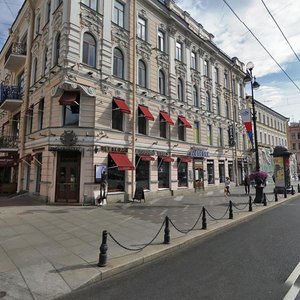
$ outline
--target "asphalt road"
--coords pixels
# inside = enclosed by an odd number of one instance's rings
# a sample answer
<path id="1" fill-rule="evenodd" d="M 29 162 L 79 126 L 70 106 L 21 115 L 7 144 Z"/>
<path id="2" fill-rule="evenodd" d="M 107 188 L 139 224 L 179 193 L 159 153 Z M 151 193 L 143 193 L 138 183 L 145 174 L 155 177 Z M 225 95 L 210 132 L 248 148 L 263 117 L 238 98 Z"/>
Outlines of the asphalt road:
<path id="1" fill-rule="evenodd" d="M 120 300 L 128 299 L 132 300 L 153 299 L 229 299 L 282 300 L 292 286 L 284 283 L 300 261 L 300 198 L 286 203 L 237 226 L 201 241 L 165 257 L 127 272 L 77 291 L 65 296 L 59 299 L 83 299 Z"/>

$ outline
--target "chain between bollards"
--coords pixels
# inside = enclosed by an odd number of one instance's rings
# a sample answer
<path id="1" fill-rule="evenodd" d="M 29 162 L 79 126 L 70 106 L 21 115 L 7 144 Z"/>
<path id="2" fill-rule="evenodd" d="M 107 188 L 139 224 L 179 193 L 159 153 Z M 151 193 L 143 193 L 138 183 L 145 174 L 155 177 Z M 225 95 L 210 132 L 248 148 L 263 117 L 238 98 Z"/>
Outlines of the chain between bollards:
<path id="1" fill-rule="evenodd" d="M 165 217 L 165 222 L 164 237 L 164 244 L 169 244 L 170 242 L 170 235 L 169 220 L 168 216 Z"/>
<path id="2" fill-rule="evenodd" d="M 233 207 L 231 199 L 229 202 L 229 219 L 233 219 Z"/>
<path id="3" fill-rule="evenodd" d="M 105 229 L 102 233 L 102 242 L 100 248 L 99 260 L 97 265 L 99 266 L 97 267 L 105 267 L 107 264 L 107 252 L 108 248 L 107 243 L 107 232 Z"/>
<path id="4" fill-rule="evenodd" d="M 265 192 L 263 195 L 263 205 L 266 206 L 267 206 L 267 200 Z"/>
<path id="5" fill-rule="evenodd" d="M 252 212 L 252 198 L 250 194 L 249 197 L 249 212 Z"/>
<path id="6" fill-rule="evenodd" d="M 202 209 L 202 229 L 207 229 L 206 213 L 206 210 L 204 206 Z"/>

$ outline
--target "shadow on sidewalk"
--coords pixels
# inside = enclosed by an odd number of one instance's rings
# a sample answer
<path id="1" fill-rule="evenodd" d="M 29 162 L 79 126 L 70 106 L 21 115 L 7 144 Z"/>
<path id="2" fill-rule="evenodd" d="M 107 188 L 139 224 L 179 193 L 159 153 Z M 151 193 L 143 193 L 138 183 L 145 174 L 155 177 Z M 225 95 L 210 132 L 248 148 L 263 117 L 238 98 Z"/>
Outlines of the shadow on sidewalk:
<path id="1" fill-rule="evenodd" d="M 23 194 L 4 195 L 0 195 L 0 207 L 22 206 L 36 206 L 40 205 L 41 206 L 45 206 L 46 204 L 45 200 L 40 197 L 41 196 L 33 195 L 29 195 L 27 192 Z"/>

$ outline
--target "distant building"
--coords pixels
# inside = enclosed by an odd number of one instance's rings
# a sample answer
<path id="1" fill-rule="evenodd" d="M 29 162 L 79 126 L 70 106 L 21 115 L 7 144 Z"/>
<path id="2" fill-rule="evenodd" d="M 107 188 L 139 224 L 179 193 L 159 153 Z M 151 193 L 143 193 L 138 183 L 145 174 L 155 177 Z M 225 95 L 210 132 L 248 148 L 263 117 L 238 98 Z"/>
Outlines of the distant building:
<path id="1" fill-rule="evenodd" d="M 296 123 L 297 122 L 291 122 L 289 125 L 288 130 L 288 134 L 289 150 L 295 154 L 297 163 L 297 168 L 296 172 L 299 173 L 300 173 L 300 122 Z"/>

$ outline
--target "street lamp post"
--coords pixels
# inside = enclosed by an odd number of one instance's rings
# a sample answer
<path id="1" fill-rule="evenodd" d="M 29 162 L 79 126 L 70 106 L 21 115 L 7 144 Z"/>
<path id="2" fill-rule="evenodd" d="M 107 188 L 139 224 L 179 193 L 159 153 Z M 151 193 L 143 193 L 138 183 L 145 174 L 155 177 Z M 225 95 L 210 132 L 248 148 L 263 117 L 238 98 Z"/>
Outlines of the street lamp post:
<path id="1" fill-rule="evenodd" d="M 256 166 L 255 168 L 256 172 L 260 171 L 259 157 L 258 146 L 257 130 L 256 121 L 257 119 L 255 105 L 254 93 L 254 89 L 258 89 L 260 85 L 259 84 L 256 80 L 255 76 L 253 76 L 252 71 L 254 67 L 254 66 L 253 62 L 248 62 L 246 66 L 247 75 L 244 79 L 244 82 L 250 82 L 251 84 L 252 111 L 252 115 L 254 131 L 254 146 L 255 156 Z"/>

